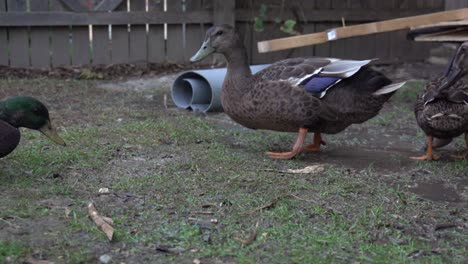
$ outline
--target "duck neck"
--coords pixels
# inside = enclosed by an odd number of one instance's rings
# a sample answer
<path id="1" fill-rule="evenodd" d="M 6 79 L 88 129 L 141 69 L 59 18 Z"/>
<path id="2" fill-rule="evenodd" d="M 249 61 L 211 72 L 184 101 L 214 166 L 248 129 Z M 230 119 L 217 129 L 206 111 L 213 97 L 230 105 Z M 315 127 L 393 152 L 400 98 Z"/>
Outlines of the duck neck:
<path id="1" fill-rule="evenodd" d="M 249 66 L 247 54 L 245 48 L 236 48 L 231 50 L 225 55 L 227 62 L 227 75 L 224 84 L 224 89 L 232 95 L 236 94 L 240 96 L 250 89 L 249 84 L 251 80 L 252 74 Z"/>

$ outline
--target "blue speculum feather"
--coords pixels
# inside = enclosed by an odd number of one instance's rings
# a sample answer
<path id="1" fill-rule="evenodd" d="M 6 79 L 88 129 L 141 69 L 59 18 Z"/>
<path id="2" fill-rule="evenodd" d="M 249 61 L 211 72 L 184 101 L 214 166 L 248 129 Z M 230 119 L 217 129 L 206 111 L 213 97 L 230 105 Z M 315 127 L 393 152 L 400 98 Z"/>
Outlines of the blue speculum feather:
<path id="1" fill-rule="evenodd" d="M 300 85 L 302 85 L 306 90 L 307 91 L 311 93 L 321 93 L 341 79 L 342 78 L 333 77 L 329 77 L 313 76 L 309 79 L 307 79 L 303 81 Z"/>

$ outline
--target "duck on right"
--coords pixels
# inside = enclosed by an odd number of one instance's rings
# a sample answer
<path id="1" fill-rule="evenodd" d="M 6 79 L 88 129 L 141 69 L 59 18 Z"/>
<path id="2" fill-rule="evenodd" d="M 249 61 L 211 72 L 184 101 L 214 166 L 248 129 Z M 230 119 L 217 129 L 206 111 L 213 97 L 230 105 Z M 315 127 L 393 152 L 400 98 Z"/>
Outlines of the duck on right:
<path id="1" fill-rule="evenodd" d="M 418 97 L 415 108 L 415 113 L 418 124 L 425 133 L 427 137 L 427 145 L 426 152 L 423 156 L 410 158 L 417 160 L 438 160 L 440 157 L 432 152 L 434 148 L 445 146 L 451 142 L 453 138 L 457 137 L 464 134 L 465 141 L 467 149 L 462 153 L 458 155 L 451 155 L 455 158 L 463 159 L 468 157 L 468 81 L 462 78 L 468 74 L 468 42 L 464 42 L 457 49 L 447 69 L 442 77 L 431 81 L 426 85 L 422 94 Z"/>

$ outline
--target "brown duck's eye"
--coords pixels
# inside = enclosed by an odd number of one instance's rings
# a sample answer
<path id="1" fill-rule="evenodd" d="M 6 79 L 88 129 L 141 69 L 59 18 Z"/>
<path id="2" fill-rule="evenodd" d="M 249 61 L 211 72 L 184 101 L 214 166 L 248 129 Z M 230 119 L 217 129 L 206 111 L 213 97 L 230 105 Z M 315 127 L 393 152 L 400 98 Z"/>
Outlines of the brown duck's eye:
<path id="1" fill-rule="evenodd" d="M 214 35 L 218 36 L 222 35 L 224 32 L 221 30 L 215 33 L 217 34 Z"/>

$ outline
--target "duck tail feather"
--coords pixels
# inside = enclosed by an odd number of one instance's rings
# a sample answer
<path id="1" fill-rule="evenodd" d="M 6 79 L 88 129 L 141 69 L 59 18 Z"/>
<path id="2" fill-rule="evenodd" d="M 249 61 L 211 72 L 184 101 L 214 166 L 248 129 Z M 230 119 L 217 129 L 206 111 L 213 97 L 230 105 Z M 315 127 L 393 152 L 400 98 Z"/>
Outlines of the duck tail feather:
<path id="1" fill-rule="evenodd" d="M 373 93 L 373 95 L 381 95 L 390 93 L 395 91 L 399 89 L 403 86 L 404 86 L 406 82 L 401 82 L 399 83 L 391 84 L 383 87 Z"/>

